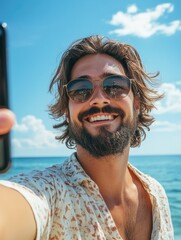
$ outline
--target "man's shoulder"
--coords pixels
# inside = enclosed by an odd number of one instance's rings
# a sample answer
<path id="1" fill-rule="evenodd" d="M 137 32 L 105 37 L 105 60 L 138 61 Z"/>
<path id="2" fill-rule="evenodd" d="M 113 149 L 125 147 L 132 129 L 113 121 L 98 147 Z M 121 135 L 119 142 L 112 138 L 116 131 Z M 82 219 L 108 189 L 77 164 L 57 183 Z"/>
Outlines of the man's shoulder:
<path id="1" fill-rule="evenodd" d="M 11 176 L 9 179 L 5 180 L 1 180 L 0 183 L 4 185 L 10 186 L 14 185 L 19 184 L 26 187 L 33 186 L 35 183 L 37 187 L 39 184 L 40 186 L 43 185 L 47 184 L 53 185 L 53 183 L 58 182 L 62 183 L 61 179 L 63 179 L 64 172 L 63 168 L 67 165 L 71 158 L 70 156 L 69 158 L 65 159 L 64 162 L 50 166 L 46 168 L 42 169 L 36 169 L 25 173 L 21 173 L 17 175 Z"/>

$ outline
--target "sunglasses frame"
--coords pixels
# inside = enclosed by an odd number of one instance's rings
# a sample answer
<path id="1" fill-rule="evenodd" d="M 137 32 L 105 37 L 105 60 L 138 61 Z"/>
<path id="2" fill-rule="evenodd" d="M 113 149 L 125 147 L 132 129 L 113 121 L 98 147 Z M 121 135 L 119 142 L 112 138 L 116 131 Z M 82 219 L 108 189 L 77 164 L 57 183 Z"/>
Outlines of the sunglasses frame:
<path id="1" fill-rule="evenodd" d="M 104 95 L 109 98 L 114 99 L 121 99 L 127 96 L 129 93 L 133 85 L 136 88 L 135 84 L 133 84 L 134 79 L 131 79 L 126 76 L 122 75 L 111 75 L 106 77 L 101 81 L 102 82 L 98 85 L 101 86 L 101 89 Z M 81 78 L 77 78 L 70 81 L 66 84 L 63 85 L 63 91 L 65 87 L 66 88 L 66 92 L 68 97 L 71 98 L 74 102 L 79 103 L 83 103 L 88 101 L 92 96 L 95 90 L 95 84 L 92 82 L 96 82 L 100 80 L 91 80 L 87 78 L 83 78 L 79 77 Z M 116 98 L 113 98 L 106 93 L 103 88 L 103 84 L 104 80 L 111 77 L 122 77 L 128 79 L 130 82 L 130 87 L 128 92 L 125 96 L 121 96 Z M 77 101 L 70 96 L 67 89 L 67 85 L 71 82 L 76 80 L 80 80 L 78 79 L 83 79 L 87 80 L 91 82 L 93 86 L 93 91 L 89 98 L 84 101 Z M 136 91 L 138 94 L 137 88 Z"/>

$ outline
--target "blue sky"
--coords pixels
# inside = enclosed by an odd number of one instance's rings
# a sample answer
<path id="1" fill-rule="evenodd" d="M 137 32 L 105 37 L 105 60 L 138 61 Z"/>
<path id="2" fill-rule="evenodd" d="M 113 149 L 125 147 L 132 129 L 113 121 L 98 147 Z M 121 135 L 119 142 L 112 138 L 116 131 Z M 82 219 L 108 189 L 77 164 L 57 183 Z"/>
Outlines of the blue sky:
<path id="1" fill-rule="evenodd" d="M 16 114 L 17 122 L 12 132 L 12 156 L 67 156 L 71 151 L 66 149 L 64 145 L 55 141 L 54 137 L 56 133 L 51 127 L 55 122 L 48 114 L 48 110 L 47 105 L 50 104 L 53 98 L 48 92 L 49 84 L 64 50 L 76 39 L 94 34 L 104 35 L 116 40 L 128 43 L 134 46 L 140 54 L 145 68 L 148 72 L 160 71 L 160 75 L 158 78 L 160 81 L 160 91 L 165 91 L 165 99 L 160 102 L 157 106 L 157 110 L 153 112 L 156 120 L 141 147 L 131 150 L 131 155 L 160 154 L 181 154 L 181 72 L 180 68 L 181 50 L 181 13 L 180 15 L 181 3 L 179 0 L 171 1 L 141 0 L 137 1 L 109 0 L 98 0 L 86 1 L 84 0 L 68 1 L 52 0 L 54 1 L 38 0 L 25 1 L 23 0 L 1 0 L 0 13 L 0 21 L 8 23 L 8 43 L 9 77 L 10 98 L 11 108 Z"/>

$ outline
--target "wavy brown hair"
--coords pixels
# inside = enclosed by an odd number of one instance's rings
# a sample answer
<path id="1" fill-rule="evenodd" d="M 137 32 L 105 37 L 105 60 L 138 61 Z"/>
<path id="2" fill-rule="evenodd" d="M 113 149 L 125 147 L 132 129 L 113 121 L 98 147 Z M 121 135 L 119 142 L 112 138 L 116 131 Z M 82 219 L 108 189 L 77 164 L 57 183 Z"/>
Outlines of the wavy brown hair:
<path id="1" fill-rule="evenodd" d="M 66 118 L 62 118 L 65 114 L 68 109 L 68 97 L 66 93 L 63 89 L 63 85 L 67 84 L 70 81 L 71 71 L 73 67 L 77 60 L 84 56 L 88 54 L 107 54 L 113 57 L 119 61 L 122 65 L 128 78 L 134 79 L 134 83 L 132 86 L 132 88 L 134 95 L 139 94 L 140 100 L 140 112 L 138 116 L 137 128 L 131 140 L 131 147 L 139 146 L 146 136 L 145 129 L 149 130 L 149 126 L 153 123 L 154 117 L 150 115 L 151 110 L 155 107 L 154 102 L 162 98 L 162 95 L 159 95 L 156 89 L 154 89 L 155 80 L 159 73 L 153 74 L 152 75 L 145 72 L 142 63 L 141 59 L 138 53 L 135 48 L 127 44 L 112 40 L 108 38 L 97 35 L 96 36 L 92 36 L 75 41 L 63 54 L 59 65 L 57 70 L 51 82 L 49 90 L 52 93 L 55 86 L 55 100 L 54 104 L 50 105 L 49 108 L 50 112 L 54 119 L 58 120 L 60 122 L 53 127 L 56 128 L 64 128 L 60 135 L 55 138 L 60 141 L 65 141 L 67 147 L 71 148 L 75 147 L 75 141 L 70 137 L 69 132 L 68 124 Z"/>

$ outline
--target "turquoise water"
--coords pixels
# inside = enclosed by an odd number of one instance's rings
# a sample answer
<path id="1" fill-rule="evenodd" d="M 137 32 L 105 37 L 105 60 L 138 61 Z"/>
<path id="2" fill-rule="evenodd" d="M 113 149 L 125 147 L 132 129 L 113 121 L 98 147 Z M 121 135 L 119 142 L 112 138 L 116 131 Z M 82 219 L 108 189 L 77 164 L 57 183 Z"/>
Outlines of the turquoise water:
<path id="1" fill-rule="evenodd" d="M 136 167 L 140 170 L 150 175 L 159 181 L 164 187 L 166 191 L 169 200 L 171 211 L 174 228 L 175 234 L 175 240 L 181 240 L 181 155 L 174 155 L 170 156 L 130 156 L 130 162 Z M 0 179 L 6 179 L 11 176 L 19 173 L 24 172 L 30 171 L 34 169 L 42 169 L 56 163 L 60 163 L 64 161 L 67 157 L 59 157 L 61 158 L 53 157 L 44 157 L 42 158 L 13 158 L 13 162 L 12 167 L 7 173 L 0 176 Z"/>

